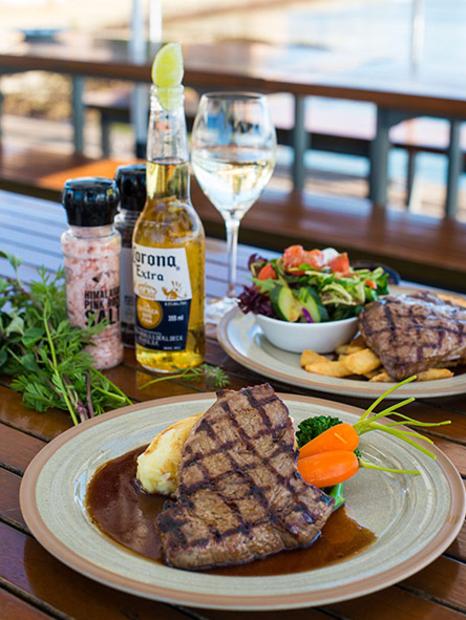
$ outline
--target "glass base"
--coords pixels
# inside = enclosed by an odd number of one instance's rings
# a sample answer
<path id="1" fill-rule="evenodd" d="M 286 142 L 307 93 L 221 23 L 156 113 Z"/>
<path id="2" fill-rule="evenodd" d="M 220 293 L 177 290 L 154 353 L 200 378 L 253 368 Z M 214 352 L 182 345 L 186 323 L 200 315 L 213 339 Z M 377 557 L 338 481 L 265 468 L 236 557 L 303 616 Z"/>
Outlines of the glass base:
<path id="1" fill-rule="evenodd" d="M 219 298 L 207 303 L 205 309 L 205 322 L 208 324 L 212 324 L 217 325 L 222 317 L 229 311 L 237 306 L 237 299 L 232 297 L 225 297 Z"/>

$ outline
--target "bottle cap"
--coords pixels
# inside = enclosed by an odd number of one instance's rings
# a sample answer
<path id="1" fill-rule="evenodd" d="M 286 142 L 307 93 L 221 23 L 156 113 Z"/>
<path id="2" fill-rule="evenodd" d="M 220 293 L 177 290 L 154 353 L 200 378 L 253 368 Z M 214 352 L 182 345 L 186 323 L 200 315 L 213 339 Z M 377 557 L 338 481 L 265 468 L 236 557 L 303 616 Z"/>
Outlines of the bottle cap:
<path id="1" fill-rule="evenodd" d="M 115 176 L 115 181 L 118 187 L 120 195 L 120 208 L 122 209 L 139 212 L 143 210 L 146 200 L 146 168 L 145 164 L 132 164 L 118 167 Z"/>
<path id="2" fill-rule="evenodd" d="M 85 227 L 95 227 L 108 225 L 113 223 L 119 200 L 119 193 L 116 184 L 113 180 L 101 177 L 81 177 L 83 178 L 70 179 L 65 182 L 62 198 L 62 203 L 67 213 L 67 218 L 70 225 Z"/>

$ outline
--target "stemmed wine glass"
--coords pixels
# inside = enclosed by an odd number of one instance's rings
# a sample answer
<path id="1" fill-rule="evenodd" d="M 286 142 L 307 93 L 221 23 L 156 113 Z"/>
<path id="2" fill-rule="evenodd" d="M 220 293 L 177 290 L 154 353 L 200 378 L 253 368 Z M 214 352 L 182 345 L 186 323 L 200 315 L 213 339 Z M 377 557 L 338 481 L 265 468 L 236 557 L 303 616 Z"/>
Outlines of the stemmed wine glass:
<path id="1" fill-rule="evenodd" d="M 257 199 L 272 175 L 275 163 L 276 139 L 275 130 L 271 120 L 265 95 L 237 92 L 215 92 L 202 95 L 192 131 L 192 168 L 203 191 L 224 218 L 226 227 L 228 262 L 228 283 L 227 296 L 208 304 L 206 308 L 206 322 L 216 323 L 236 302 L 236 273 L 238 232 L 241 219 Z"/>

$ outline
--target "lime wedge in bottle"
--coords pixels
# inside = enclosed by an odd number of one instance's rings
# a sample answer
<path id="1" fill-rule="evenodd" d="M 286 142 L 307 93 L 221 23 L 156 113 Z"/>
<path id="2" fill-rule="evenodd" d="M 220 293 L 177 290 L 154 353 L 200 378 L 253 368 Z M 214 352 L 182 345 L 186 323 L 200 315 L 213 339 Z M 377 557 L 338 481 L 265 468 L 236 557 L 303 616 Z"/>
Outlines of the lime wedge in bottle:
<path id="1" fill-rule="evenodd" d="M 168 43 L 161 47 L 155 56 L 152 67 L 151 75 L 153 83 L 159 88 L 174 88 L 181 85 L 183 77 L 183 59 L 181 47 L 180 43 Z"/>

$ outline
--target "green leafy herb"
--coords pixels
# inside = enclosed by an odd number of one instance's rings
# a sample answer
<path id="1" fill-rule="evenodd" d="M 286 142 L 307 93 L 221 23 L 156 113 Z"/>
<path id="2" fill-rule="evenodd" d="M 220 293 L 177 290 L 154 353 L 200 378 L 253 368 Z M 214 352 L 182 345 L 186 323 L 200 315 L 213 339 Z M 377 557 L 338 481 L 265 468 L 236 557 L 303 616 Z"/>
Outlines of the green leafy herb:
<path id="1" fill-rule="evenodd" d="M 93 337 L 106 328 L 106 322 L 81 329 L 71 325 L 67 317 L 62 269 L 53 276 L 43 268 L 38 271 L 39 278 L 26 287 L 19 277 L 20 259 L 0 251 L 0 256 L 9 261 L 15 276 L 0 279 L 0 372 L 14 376 L 10 387 L 20 393 L 26 406 L 42 413 L 52 407 L 68 411 L 74 424 L 111 409 L 132 403 L 127 396 L 104 375 L 94 368 L 93 360 L 85 348 Z"/>
<path id="2" fill-rule="evenodd" d="M 229 385 L 230 381 L 226 373 L 221 368 L 207 364 L 203 364 L 195 368 L 185 370 L 179 373 L 157 377 L 148 381 L 140 386 L 140 389 L 144 389 L 150 386 L 163 381 L 177 379 L 187 380 L 188 381 L 205 380 L 206 384 L 218 389 L 224 388 Z"/>

